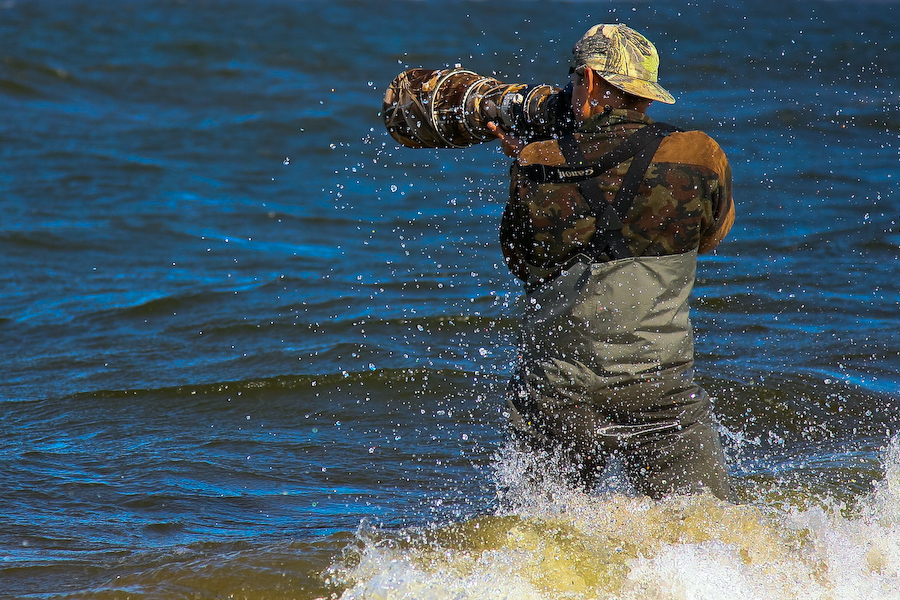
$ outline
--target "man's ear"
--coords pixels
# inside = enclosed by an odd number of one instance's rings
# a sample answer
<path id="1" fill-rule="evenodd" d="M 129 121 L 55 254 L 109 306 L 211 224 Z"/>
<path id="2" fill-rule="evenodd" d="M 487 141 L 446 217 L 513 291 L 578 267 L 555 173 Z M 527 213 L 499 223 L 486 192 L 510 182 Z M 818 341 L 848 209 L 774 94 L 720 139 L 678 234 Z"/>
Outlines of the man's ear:
<path id="1" fill-rule="evenodd" d="M 592 68 L 585 68 L 584 70 L 583 83 L 586 88 L 589 97 L 594 93 L 596 85 L 596 75 Z"/>
<path id="2" fill-rule="evenodd" d="M 596 106 L 602 106 L 609 101 L 609 90 L 611 86 L 594 71 L 591 69 L 585 69 L 584 83 L 587 94 L 588 105 L 593 107 Z"/>

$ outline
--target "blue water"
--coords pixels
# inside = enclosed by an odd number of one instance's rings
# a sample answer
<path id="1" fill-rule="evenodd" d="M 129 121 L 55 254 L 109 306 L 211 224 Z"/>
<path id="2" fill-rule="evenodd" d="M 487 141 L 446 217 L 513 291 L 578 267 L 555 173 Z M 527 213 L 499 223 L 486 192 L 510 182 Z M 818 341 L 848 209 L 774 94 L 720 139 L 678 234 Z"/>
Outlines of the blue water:
<path id="1" fill-rule="evenodd" d="M 866 506 L 894 465 L 885 453 L 900 417 L 900 226 L 900 134 L 898 8 L 894 2 L 787 0 L 775 9 L 747 1 L 706 3 L 399 1 L 167 1 L 8 0 L 0 3 L 0 417 L 5 434 L 0 444 L 0 597 L 37 598 L 378 597 L 358 581 L 381 581 L 370 572 L 334 577 L 352 547 L 374 548 L 359 523 L 401 540 L 409 528 L 467 522 L 504 510 L 496 475 L 508 467 L 502 447 L 502 391 L 515 358 L 517 281 L 504 269 L 496 233 L 507 190 L 507 160 L 493 144 L 457 151 L 399 149 L 384 130 L 379 113 L 385 86 L 404 68 L 461 65 L 509 81 L 565 83 L 570 45 L 593 23 L 624 20 L 656 42 L 662 56 L 661 80 L 679 102 L 650 108 L 656 119 L 709 132 L 727 151 L 734 173 L 737 222 L 715 254 L 702 258 L 693 305 L 699 380 L 714 395 L 740 497 L 753 507 L 822 505 Z M 888 553 L 878 576 L 900 583 Z M 819 533 L 849 530 L 856 522 L 839 520 Z M 890 526 L 865 539 L 900 540 Z M 394 563 L 365 557 L 376 571 Z"/>

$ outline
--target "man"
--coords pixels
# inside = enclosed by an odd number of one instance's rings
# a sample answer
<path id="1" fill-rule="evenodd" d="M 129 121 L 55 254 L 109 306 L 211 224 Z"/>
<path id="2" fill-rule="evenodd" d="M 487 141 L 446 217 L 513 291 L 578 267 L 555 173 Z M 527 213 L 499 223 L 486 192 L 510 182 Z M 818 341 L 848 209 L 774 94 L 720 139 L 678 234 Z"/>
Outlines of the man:
<path id="1" fill-rule="evenodd" d="M 651 41 L 623 24 L 593 26 L 572 49 L 572 109 L 578 126 L 574 135 L 526 144 L 491 123 L 490 128 L 500 138 L 506 153 L 516 159 L 512 169 L 511 197 L 502 217 L 501 241 L 509 269 L 526 284 L 526 306 L 523 321 L 520 365 L 512 380 L 509 407 L 513 427 L 531 449 L 561 452 L 581 485 L 591 487 L 612 456 L 620 457 L 628 480 L 639 492 L 657 499 L 668 494 L 710 492 L 723 499 L 732 498 L 720 440 L 712 422 L 709 397 L 692 379 L 693 339 L 687 302 L 694 282 L 698 254 L 712 250 L 727 234 L 734 220 L 730 167 L 721 148 L 700 131 L 683 131 L 655 122 L 645 114 L 652 101 L 674 104 L 673 96 L 657 83 L 659 57 Z"/>

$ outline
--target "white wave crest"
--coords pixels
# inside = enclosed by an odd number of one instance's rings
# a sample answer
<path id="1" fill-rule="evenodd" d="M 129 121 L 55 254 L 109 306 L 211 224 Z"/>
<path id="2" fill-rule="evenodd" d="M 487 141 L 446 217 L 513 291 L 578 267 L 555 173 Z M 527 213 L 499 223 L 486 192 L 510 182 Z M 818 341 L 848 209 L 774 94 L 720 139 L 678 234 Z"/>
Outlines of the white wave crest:
<path id="1" fill-rule="evenodd" d="M 817 505 L 806 508 L 727 504 L 709 496 L 671 498 L 658 502 L 623 494 L 615 485 L 599 494 L 588 495 L 566 487 L 561 477 L 550 476 L 539 482 L 517 479 L 529 458 L 515 453 L 504 455 L 497 466 L 505 507 L 497 514 L 411 535 L 380 532 L 361 532 L 363 548 L 355 565 L 337 569 L 346 586 L 342 600 L 510 600 L 717 600 L 725 598 L 760 600 L 896 600 L 900 595 L 900 440 L 894 440 L 884 454 L 885 477 L 871 494 L 861 498 L 854 507 Z"/>

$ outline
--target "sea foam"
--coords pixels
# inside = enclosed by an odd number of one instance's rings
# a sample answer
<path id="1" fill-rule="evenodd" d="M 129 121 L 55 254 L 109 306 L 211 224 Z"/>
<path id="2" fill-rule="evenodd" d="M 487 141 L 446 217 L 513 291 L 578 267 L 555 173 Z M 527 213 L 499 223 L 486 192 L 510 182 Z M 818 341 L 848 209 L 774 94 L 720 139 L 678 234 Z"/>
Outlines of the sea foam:
<path id="1" fill-rule="evenodd" d="M 578 493 L 558 481 L 543 480 L 539 486 L 515 480 L 522 467 L 523 456 L 506 455 L 498 461 L 498 477 L 504 496 L 503 508 L 494 514 L 449 525 L 399 533 L 367 529 L 360 530 L 361 551 L 331 573 L 344 585 L 343 600 L 458 599 L 538 599 L 699 600 L 729 598 L 769 600 L 884 600 L 900 598 L 900 464 L 900 440 L 894 440 L 884 452 L 885 477 L 870 494 L 859 498 L 854 506 L 818 501 L 805 506 L 757 503 L 734 505 L 709 496 L 675 497 L 655 502 L 613 489 L 591 494 Z"/>

